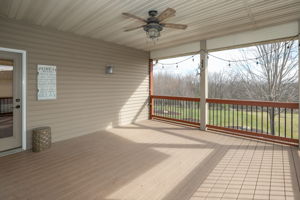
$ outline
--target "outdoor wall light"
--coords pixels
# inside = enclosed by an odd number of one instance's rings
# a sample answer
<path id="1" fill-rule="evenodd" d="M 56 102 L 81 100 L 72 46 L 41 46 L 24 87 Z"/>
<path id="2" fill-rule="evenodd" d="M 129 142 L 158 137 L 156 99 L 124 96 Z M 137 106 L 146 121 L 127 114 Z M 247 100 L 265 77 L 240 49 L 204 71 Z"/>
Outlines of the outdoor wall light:
<path id="1" fill-rule="evenodd" d="M 105 69 L 105 73 L 108 74 L 113 74 L 113 66 L 109 65 L 107 65 Z"/>

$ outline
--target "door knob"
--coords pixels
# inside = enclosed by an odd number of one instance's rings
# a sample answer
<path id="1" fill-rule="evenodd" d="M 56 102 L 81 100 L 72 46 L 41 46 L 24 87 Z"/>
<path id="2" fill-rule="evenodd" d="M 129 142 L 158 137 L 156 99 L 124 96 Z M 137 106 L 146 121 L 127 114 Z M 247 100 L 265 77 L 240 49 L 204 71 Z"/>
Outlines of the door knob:
<path id="1" fill-rule="evenodd" d="M 13 108 L 19 109 L 20 107 L 20 105 L 17 105 Z"/>

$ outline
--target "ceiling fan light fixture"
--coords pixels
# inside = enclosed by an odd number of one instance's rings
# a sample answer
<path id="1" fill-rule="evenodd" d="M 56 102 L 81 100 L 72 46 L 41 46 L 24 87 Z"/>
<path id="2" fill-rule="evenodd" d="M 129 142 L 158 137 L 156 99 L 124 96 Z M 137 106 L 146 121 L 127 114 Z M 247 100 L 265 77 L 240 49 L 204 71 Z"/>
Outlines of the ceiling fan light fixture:
<path id="1" fill-rule="evenodd" d="M 160 31 L 162 31 L 162 29 L 163 29 L 161 25 L 157 23 L 151 23 L 147 24 L 145 27 L 144 25 L 144 30 L 145 30 L 148 37 L 148 38 L 152 39 L 152 40 L 157 38 L 160 37 Z"/>
<path id="2" fill-rule="evenodd" d="M 159 31 L 155 28 L 150 28 L 146 33 L 148 37 L 148 38 L 153 39 L 155 39 L 159 37 L 160 35 L 160 31 Z"/>

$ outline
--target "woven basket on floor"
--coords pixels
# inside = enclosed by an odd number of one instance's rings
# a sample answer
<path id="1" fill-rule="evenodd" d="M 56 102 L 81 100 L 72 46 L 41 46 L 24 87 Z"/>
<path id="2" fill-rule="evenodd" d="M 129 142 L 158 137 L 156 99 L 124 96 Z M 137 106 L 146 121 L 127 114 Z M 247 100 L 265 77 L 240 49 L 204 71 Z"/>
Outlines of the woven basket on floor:
<path id="1" fill-rule="evenodd" d="M 41 128 L 37 128 L 33 129 L 32 142 L 32 151 L 34 152 L 38 152 L 42 151 L 51 147 L 51 128 L 49 127 L 39 127 Z"/>

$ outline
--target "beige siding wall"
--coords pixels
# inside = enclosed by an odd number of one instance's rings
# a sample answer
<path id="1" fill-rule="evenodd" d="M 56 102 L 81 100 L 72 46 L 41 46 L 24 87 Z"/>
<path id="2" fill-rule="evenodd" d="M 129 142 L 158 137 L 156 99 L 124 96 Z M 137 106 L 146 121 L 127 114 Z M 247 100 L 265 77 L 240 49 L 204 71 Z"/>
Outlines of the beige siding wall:
<path id="1" fill-rule="evenodd" d="M 149 53 L 109 43 L 82 37 L 29 25 L 25 25 L 12 21 L 0 18 L 0 47 L 20 49 L 27 51 L 27 67 L 28 71 L 27 76 L 27 109 L 28 143 L 31 144 L 31 132 L 32 128 L 42 126 L 50 126 L 52 129 L 53 141 L 58 141 L 94 132 L 103 129 L 118 125 L 130 123 L 137 120 L 145 120 L 148 116 L 147 100 L 148 96 L 148 65 Z M 57 100 L 41 101 L 36 101 L 36 72 L 37 64 L 57 65 Z M 114 66 L 114 74 L 110 75 L 105 74 L 105 65 L 110 64 Z"/>

